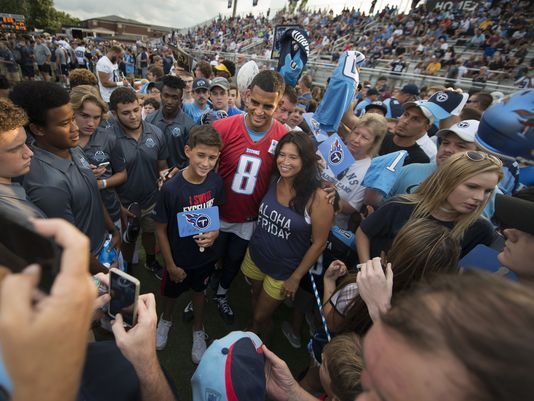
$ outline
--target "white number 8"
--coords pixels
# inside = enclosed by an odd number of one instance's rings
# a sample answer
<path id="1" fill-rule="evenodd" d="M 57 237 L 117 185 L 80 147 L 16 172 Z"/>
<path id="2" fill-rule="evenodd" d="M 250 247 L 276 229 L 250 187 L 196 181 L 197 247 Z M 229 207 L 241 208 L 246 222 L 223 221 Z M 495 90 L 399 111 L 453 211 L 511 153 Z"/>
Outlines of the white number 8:
<path id="1" fill-rule="evenodd" d="M 260 158 L 244 154 L 240 157 L 231 188 L 236 193 L 248 195 L 253 193 L 257 181 L 257 177 L 262 161 Z"/>

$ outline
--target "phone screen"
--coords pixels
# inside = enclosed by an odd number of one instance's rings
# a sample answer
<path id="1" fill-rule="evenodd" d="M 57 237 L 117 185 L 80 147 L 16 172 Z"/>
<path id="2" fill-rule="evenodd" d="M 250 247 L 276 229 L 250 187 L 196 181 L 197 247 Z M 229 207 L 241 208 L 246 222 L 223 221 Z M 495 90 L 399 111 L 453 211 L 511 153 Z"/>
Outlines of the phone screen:
<path id="1" fill-rule="evenodd" d="M 62 248 L 57 245 L 53 239 L 45 237 L 34 231 L 31 223 L 23 218 L 18 214 L 12 212 L 6 208 L 0 208 L 0 265 L 5 266 L 15 273 L 18 273 L 31 264 L 34 263 L 41 265 L 41 277 L 38 286 L 44 292 L 49 293 L 51 287 L 60 268 L 60 264 Z"/>
<path id="2" fill-rule="evenodd" d="M 127 325 L 132 326 L 135 324 L 136 316 L 136 305 L 138 294 L 138 288 L 139 282 L 134 278 L 129 279 L 126 274 L 122 273 L 126 276 L 115 273 L 112 268 L 110 271 L 110 294 L 111 298 L 109 306 L 109 314 L 113 317 L 119 312 L 122 316 L 124 321 Z"/>

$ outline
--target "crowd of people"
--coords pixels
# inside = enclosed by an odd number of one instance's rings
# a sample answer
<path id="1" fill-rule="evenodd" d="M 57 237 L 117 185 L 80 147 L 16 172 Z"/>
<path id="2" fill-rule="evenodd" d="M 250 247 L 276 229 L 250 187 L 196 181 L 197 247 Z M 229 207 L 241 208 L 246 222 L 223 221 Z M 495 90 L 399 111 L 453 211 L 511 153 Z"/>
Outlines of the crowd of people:
<path id="1" fill-rule="evenodd" d="M 534 236 L 533 138 L 534 90 L 524 89 L 505 97 L 475 89 L 468 94 L 450 87 L 419 87 L 412 83 L 399 87 L 386 77 L 359 83 L 358 68 L 349 76 L 345 65 L 355 54 L 345 51 L 328 82 L 315 83 L 306 70 L 293 88 L 280 73 L 243 62 L 197 60 L 191 72 L 176 65 L 170 48 L 161 47 L 159 56 L 137 43 L 135 50 L 117 43 L 52 43 L 66 58 L 57 58 L 36 47 L 50 45 L 46 37 L 12 38 L 21 53 L 34 54 L 39 68 L 24 63 L 22 83 L 13 77 L 0 101 L 0 211 L 31 230 L 54 240 L 62 249 L 61 266 L 49 295 L 37 291 L 41 267 L 32 264 L 16 275 L 3 268 L 0 290 L 0 342 L 1 346 L 0 399 L 101 400 L 110 399 L 175 400 L 190 389 L 176 387 L 171 373 L 161 369 L 156 351 L 163 352 L 177 322 L 176 299 L 188 296 L 189 303 L 181 313 L 191 324 L 192 335 L 181 342 L 191 347 L 191 360 L 200 366 L 192 381 L 194 399 L 279 400 L 377 400 L 442 399 L 526 400 L 534 391 L 530 375 L 534 353 L 529 330 L 534 328 L 533 278 Z M 108 268 L 102 258 L 111 248 L 118 252 L 111 265 L 137 277 L 143 265 L 160 282 L 160 292 L 139 295 L 136 325 L 126 330 L 121 313 L 112 321 L 102 312 L 110 301 Z M 270 22 L 260 18 L 243 23 L 222 19 L 176 40 L 201 48 L 225 42 L 228 29 L 235 36 L 235 46 L 258 32 L 248 24 Z M 219 317 L 234 330 L 251 330 L 244 336 L 264 371 L 249 381 L 232 382 L 234 375 L 250 375 L 258 366 L 247 356 L 242 341 L 219 350 L 217 341 L 208 347 L 205 320 Z M 290 347 L 303 348 L 303 333 L 309 331 L 309 364 L 295 380 L 286 363 L 268 348 L 279 326 Z M 449 36 L 462 35 L 461 19 L 417 10 L 409 21 L 398 20 L 416 36 L 437 28 Z M 338 18 L 326 13 L 302 13 L 301 17 L 336 35 L 369 18 L 347 9 Z M 245 280 L 252 290 L 238 298 L 252 305 L 247 327 L 235 327 L 235 308 L 228 298 L 236 280 Z M 203 211 L 217 209 L 218 229 L 186 235 L 180 229 L 180 214 L 196 226 Z M 505 32 L 506 14 L 517 6 L 501 0 L 481 15 L 499 19 L 494 31 Z M 116 341 L 86 342 L 92 323 L 112 331 Z M 291 321 L 279 322 L 276 312 L 284 304 L 294 309 Z M 206 297 L 213 296 L 220 317 L 207 315 Z M 377 21 L 397 20 L 396 9 L 381 11 Z M 351 161 L 338 173 L 334 156 Z M 514 38 L 513 46 L 531 42 L 529 34 Z M 2 248 L 0 262 L 9 265 L 8 249 Z M 221 356 L 239 361 L 219 368 Z M 3 42 L 1 57 L 13 46 Z M 325 153 L 324 142 L 334 140 Z"/>

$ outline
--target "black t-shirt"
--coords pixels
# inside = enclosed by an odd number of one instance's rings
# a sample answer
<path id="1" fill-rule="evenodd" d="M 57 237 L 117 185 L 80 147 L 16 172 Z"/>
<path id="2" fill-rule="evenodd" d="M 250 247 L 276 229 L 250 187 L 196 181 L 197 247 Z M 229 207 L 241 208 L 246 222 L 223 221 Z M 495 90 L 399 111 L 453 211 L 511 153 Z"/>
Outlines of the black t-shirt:
<path id="1" fill-rule="evenodd" d="M 393 134 L 389 132 L 385 136 L 379 151 L 379 155 L 383 155 L 395 152 L 401 150 L 406 150 L 408 153 L 403 165 L 407 165 L 413 163 L 430 163 L 430 160 L 428 156 L 420 147 L 417 143 L 409 147 L 402 147 L 398 145 L 393 142 Z"/>
<path id="2" fill-rule="evenodd" d="M 399 203 L 404 202 L 397 197 L 392 199 L 366 218 L 361 224 L 360 227 L 370 240 L 370 257 L 379 257 L 382 251 L 388 252 L 392 244 L 395 237 L 403 226 L 407 223 L 415 207 L 414 204 Z M 482 244 L 490 246 L 494 238 L 494 230 L 490 222 L 483 218 L 478 218 L 466 231 L 461 242 L 461 258 L 468 253 L 478 244 Z M 454 222 L 446 222 L 430 217 L 433 220 L 450 229 L 454 226 Z"/>
<path id="3" fill-rule="evenodd" d="M 155 221 L 167 225 L 167 235 L 175 265 L 183 269 L 194 269 L 216 261 L 217 257 L 214 246 L 205 249 L 204 252 L 200 252 L 198 246 L 192 237 L 180 237 L 178 232 L 177 213 L 202 209 L 214 206 L 220 206 L 223 202 L 223 179 L 211 170 L 202 184 L 194 184 L 187 181 L 183 176 L 181 172 L 163 185 L 155 210 Z"/>

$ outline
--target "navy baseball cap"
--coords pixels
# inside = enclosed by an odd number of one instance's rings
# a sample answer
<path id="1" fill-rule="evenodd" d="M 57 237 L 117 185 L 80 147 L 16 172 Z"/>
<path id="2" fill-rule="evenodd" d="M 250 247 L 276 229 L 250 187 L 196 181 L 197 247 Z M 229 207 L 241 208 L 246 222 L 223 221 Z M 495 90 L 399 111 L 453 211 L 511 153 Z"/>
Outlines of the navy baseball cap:
<path id="1" fill-rule="evenodd" d="M 379 95 L 379 93 L 377 89 L 375 88 L 369 88 L 367 91 L 367 96 L 372 95 Z"/>
<path id="2" fill-rule="evenodd" d="M 193 401 L 264 401 L 266 394 L 266 384 L 264 368 L 265 361 L 262 349 L 262 341 L 257 335 L 251 332 L 234 331 L 222 338 L 213 342 L 205 352 L 191 380 L 192 384 Z"/>
<path id="3" fill-rule="evenodd" d="M 204 89 L 209 90 L 210 85 L 210 81 L 208 79 L 202 78 L 198 78 L 194 80 L 192 86 L 192 91 L 196 91 L 198 89 Z"/>
<path id="4" fill-rule="evenodd" d="M 402 92 L 416 96 L 420 96 L 418 95 L 420 94 L 418 86 L 414 84 L 408 84 L 404 86 L 403 86 L 401 90 L 401 92 Z"/>
<path id="5" fill-rule="evenodd" d="M 378 109 L 382 111 L 384 116 L 387 114 L 387 109 L 385 105 L 384 105 L 382 101 L 374 101 L 369 104 L 365 106 L 365 111 L 367 112 L 371 109 L 373 108 Z"/>

